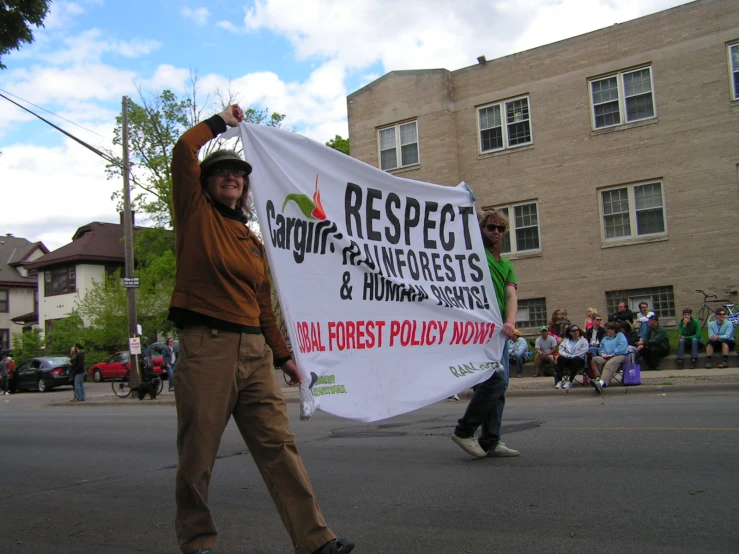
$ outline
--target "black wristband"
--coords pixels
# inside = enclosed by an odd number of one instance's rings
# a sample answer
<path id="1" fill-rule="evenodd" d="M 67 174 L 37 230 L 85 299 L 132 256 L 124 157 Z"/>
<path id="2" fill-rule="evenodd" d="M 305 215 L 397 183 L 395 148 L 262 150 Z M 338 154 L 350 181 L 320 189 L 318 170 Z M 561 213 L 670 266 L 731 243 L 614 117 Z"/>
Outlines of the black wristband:
<path id="1" fill-rule="evenodd" d="M 218 115 L 214 115 L 204 121 L 211 131 L 215 137 L 227 130 L 227 126 L 223 118 Z"/>

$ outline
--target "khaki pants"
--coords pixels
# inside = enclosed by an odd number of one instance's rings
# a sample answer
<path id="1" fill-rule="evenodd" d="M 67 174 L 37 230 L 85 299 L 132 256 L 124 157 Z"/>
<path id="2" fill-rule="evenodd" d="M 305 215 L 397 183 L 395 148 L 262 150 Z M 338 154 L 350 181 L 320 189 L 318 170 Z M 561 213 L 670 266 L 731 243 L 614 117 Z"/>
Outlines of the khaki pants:
<path id="1" fill-rule="evenodd" d="M 592 361 L 597 371 L 600 375 L 600 378 L 607 386 L 624 362 L 626 355 L 617 355 L 607 360 L 600 356 L 594 357 Z"/>
<path id="2" fill-rule="evenodd" d="M 216 540 L 217 529 L 207 503 L 209 483 L 223 432 L 232 415 L 273 499 L 283 523 L 291 537 L 296 554 L 310 554 L 336 537 L 326 525 L 296 446 L 295 437 L 290 430 L 286 406 L 274 374 L 272 351 L 266 344 L 263 335 L 226 332 L 203 327 L 184 329 L 180 339 L 180 356 L 175 374 L 175 395 L 178 419 L 177 443 L 179 459 L 176 481 L 177 512 L 175 526 L 180 548 L 184 553 L 212 547 Z"/>

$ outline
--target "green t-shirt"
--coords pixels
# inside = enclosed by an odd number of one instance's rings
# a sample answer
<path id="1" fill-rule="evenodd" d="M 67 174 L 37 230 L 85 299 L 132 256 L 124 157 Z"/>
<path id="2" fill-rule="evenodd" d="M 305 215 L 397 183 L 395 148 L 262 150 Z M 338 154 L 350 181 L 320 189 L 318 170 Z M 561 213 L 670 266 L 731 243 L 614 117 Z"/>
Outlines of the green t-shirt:
<path id="1" fill-rule="evenodd" d="M 506 299 L 506 286 L 517 284 L 512 264 L 508 259 L 501 257 L 500 261 L 496 260 L 494 256 L 486 249 L 487 259 L 493 282 L 495 292 L 501 314 L 502 319 L 505 320 Z"/>

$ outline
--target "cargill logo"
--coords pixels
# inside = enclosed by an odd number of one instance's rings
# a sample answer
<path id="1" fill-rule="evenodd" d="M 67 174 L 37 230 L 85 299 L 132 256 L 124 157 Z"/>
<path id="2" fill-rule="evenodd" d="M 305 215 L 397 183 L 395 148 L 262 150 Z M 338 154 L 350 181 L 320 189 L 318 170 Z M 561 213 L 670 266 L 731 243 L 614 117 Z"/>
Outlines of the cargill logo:
<path id="1" fill-rule="evenodd" d="M 309 219 L 323 221 L 328 218 L 321 204 L 319 186 L 319 176 L 317 173 L 316 180 L 315 191 L 312 200 L 307 194 L 291 193 L 286 197 L 282 206 L 282 212 L 284 213 L 286 206 L 290 201 L 294 201 L 298 206 L 303 214 Z"/>

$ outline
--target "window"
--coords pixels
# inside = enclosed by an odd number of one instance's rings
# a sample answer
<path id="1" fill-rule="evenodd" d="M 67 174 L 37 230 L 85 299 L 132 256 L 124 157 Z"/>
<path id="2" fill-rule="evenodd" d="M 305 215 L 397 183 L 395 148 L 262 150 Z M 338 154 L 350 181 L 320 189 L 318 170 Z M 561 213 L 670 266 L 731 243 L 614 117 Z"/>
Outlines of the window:
<path id="1" fill-rule="evenodd" d="M 518 307 L 516 327 L 539 327 L 547 324 L 547 317 L 546 302 L 545 298 L 535 298 L 533 299 L 518 300 Z"/>
<path id="2" fill-rule="evenodd" d="M 9 289 L 0 289 L 0 313 L 9 313 Z"/>
<path id="3" fill-rule="evenodd" d="M 10 329 L 0 329 L 0 349 L 6 349 L 4 350 L 10 349 Z"/>
<path id="4" fill-rule="evenodd" d="M 664 202 L 661 182 L 651 182 L 623 187 L 601 190 L 601 208 L 603 223 L 603 234 L 606 241 L 610 240 L 632 238 L 666 233 Z"/>
<path id="5" fill-rule="evenodd" d="M 655 117 L 653 90 L 653 82 L 650 66 L 632 71 L 624 72 L 590 81 L 594 128 L 599 129 Z"/>
<path id="6" fill-rule="evenodd" d="M 45 296 L 50 296 L 62 294 L 72 293 L 76 292 L 76 274 L 74 266 L 67 266 L 44 271 L 45 289 Z"/>
<path id="7" fill-rule="evenodd" d="M 635 313 L 639 311 L 638 306 L 639 302 L 646 302 L 649 306 L 649 310 L 653 311 L 660 316 L 675 316 L 674 298 L 672 285 L 660 287 L 614 291 L 606 291 L 606 302 L 608 313 L 611 314 L 615 313 L 619 302 L 623 300 L 627 300 L 629 309 Z"/>
<path id="8" fill-rule="evenodd" d="M 532 143 L 531 122 L 528 96 L 499 103 L 488 105 L 478 108 L 478 117 L 480 133 L 480 152 L 484 153 L 516 147 Z"/>
<path id="9" fill-rule="evenodd" d="M 501 252 L 507 254 L 540 250 L 540 241 L 538 215 L 538 206 L 536 202 L 531 202 L 495 208 L 508 216 L 510 224 L 509 232 L 504 236 Z"/>
<path id="10" fill-rule="evenodd" d="M 413 121 L 378 130 L 379 131 L 380 167 L 384 170 L 390 170 L 409 166 L 419 164 L 419 152 L 417 122 Z"/>
<path id="11" fill-rule="evenodd" d="M 739 100 L 739 43 L 729 45 L 729 54 L 731 77 L 731 86 L 732 100 Z"/>

